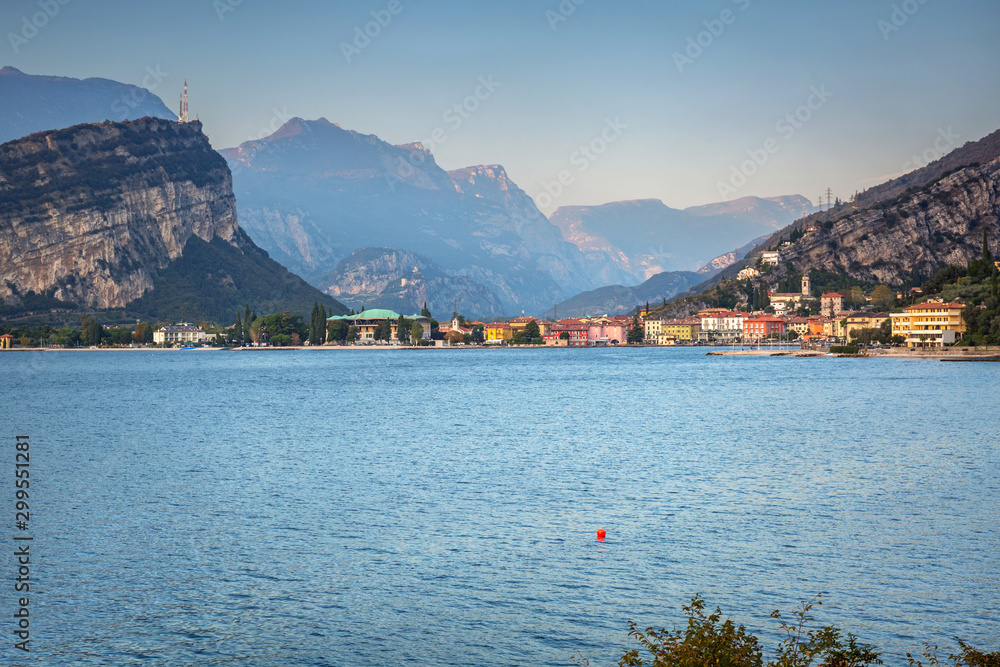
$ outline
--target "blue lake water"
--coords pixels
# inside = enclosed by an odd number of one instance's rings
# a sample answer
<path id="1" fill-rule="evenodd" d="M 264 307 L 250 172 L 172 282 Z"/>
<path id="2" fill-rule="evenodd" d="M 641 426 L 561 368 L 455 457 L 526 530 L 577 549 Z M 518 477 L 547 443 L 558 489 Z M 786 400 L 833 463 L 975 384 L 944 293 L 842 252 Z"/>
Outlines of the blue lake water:
<path id="1" fill-rule="evenodd" d="M 836 624 L 883 648 L 887 664 L 901 664 L 927 640 L 952 649 L 954 637 L 1000 651 L 1000 365 L 907 360 L 707 358 L 700 349 L 533 351 L 68 352 L 10 353 L 0 356 L 4 441 L 28 432 L 32 443 L 32 661 L 44 665 L 566 665 L 579 650 L 596 665 L 613 665 L 627 646 L 627 621 L 667 627 L 682 620 L 680 607 L 697 593 L 761 635 L 769 648 L 777 638 L 770 612 L 824 592 L 818 621 Z M 0 662 L 15 658 L 5 620 Z M 0 606 L 6 619 L 14 596 L 5 584 Z M 2 470 L 12 470 L 14 447 L 5 445 Z M 15 568 L 5 546 L 4 579 Z M 607 529 L 607 542 L 595 541 L 596 529 Z M 11 498 L 9 471 L 1 493 Z"/>

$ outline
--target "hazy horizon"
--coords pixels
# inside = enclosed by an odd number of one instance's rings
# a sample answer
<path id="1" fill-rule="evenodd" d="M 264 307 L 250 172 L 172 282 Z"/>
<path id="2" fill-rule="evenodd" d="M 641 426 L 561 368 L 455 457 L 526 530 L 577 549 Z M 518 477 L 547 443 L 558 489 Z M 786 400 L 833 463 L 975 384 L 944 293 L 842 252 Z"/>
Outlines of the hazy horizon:
<path id="1" fill-rule="evenodd" d="M 595 205 L 631 199 L 658 199 L 676 209 L 751 196 L 768 197 L 801 194 L 813 202 L 829 187 L 841 198 L 922 165 L 924 161 L 1000 128 L 995 67 L 1000 48 L 993 36 L 1000 10 L 982 0 L 946 4 L 922 0 L 870 4 L 854 0 L 833 6 L 729 0 L 691 7 L 664 7 L 652 2 L 606 3 L 598 0 L 516 1 L 499 6 L 469 6 L 449 0 L 430 7 L 403 0 L 340 3 L 335 8 L 313 1 L 262 7 L 240 0 L 210 2 L 58 4 L 33 32 L 27 26 L 43 5 L 19 0 L 0 9 L 5 42 L 1 62 L 31 74 L 107 78 L 148 87 L 173 110 L 185 78 L 189 81 L 192 114 L 198 114 L 215 148 L 227 148 L 273 132 L 287 117 L 320 118 L 394 144 L 424 142 L 444 169 L 499 163 L 547 214 L 562 205 Z"/>

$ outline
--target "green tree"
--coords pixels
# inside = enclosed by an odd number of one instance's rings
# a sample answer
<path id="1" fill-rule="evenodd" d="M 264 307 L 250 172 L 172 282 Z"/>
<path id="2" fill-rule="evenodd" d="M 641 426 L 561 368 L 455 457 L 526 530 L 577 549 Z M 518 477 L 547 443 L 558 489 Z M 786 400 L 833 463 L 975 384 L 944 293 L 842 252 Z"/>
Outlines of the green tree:
<path id="1" fill-rule="evenodd" d="M 873 303 L 878 310 L 887 311 L 893 306 L 895 299 L 893 292 L 887 285 L 878 285 L 873 290 L 871 295 Z"/>
<path id="2" fill-rule="evenodd" d="M 626 339 L 628 344 L 638 344 L 642 343 L 645 337 L 644 328 L 638 317 L 638 314 L 634 314 L 632 321 L 628 330 Z"/>
<path id="3" fill-rule="evenodd" d="M 540 329 L 536 320 L 532 320 L 527 323 L 525 327 L 518 329 L 514 334 L 511 343 L 520 345 L 533 344 L 533 341 L 541 337 Z"/>
<path id="4" fill-rule="evenodd" d="M 410 328 L 410 338 L 414 343 L 418 343 L 423 340 L 424 333 L 424 329 L 422 325 L 418 322 L 414 321 Z"/>
<path id="5" fill-rule="evenodd" d="M 428 308 L 427 302 L 425 301 L 421 310 L 421 317 L 427 318 L 431 318 L 432 316 L 431 312 Z"/>
<path id="6" fill-rule="evenodd" d="M 349 343 L 353 343 L 358 340 L 360 335 L 360 331 L 358 327 L 354 325 L 350 325 L 347 332 L 346 341 Z"/>
<path id="7" fill-rule="evenodd" d="M 232 345 L 237 346 L 237 345 L 242 346 L 244 343 L 244 339 L 245 333 L 241 317 L 238 312 L 236 319 L 231 335 L 231 341 Z"/>
<path id="8" fill-rule="evenodd" d="M 642 630 L 631 620 L 629 637 L 638 641 L 640 648 L 625 652 L 618 664 L 622 667 L 704 667 L 711 665 L 735 667 L 809 667 L 815 664 L 830 667 L 862 667 L 882 664 L 881 655 L 871 644 L 860 644 L 853 634 L 843 635 L 842 631 L 834 626 L 812 627 L 815 620 L 810 614 L 814 605 L 820 604 L 819 596 L 812 601 L 802 603 L 789 622 L 776 610 L 770 616 L 778 621 L 782 639 L 777 645 L 773 659 L 765 663 L 760 640 L 742 625 L 738 625 L 729 619 L 723 621 L 720 608 L 706 615 L 704 601 L 697 595 L 689 605 L 683 607 L 687 617 L 686 628 L 672 630 L 649 628 Z M 587 659 L 573 656 L 577 664 L 590 665 Z"/>
<path id="9" fill-rule="evenodd" d="M 65 347 L 73 347 L 79 345 L 81 341 L 81 331 L 73 328 L 62 328 L 57 331 L 53 342 L 57 345 Z"/>
<path id="10" fill-rule="evenodd" d="M 133 341 L 138 344 L 148 344 L 153 342 L 153 328 L 149 323 L 143 322 L 136 323 L 135 331 L 133 335 Z"/>
<path id="11" fill-rule="evenodd" d="M 310 345 L 316 346 L 321 344 L 323 327 L 320 314 L 319 305 L 315 300 L 310 315 L 310 321 L 308 329 L 308 338 Z"/>
<path id="12" fill-rule="evenodd" d="M 559 339 L 562 340 L 568 341 L 571 337 L 569 332 L 567 331 L 561 331 L 559 335 Z"/>
<path id="13" fill-rule="evenodd" d="M 391 326 L 388 320 L 381 320 L 374 330 L 373 337 L 375 341 L 383 341 L 388 342 L 391 337 Z"/>
<path id="14" fill-rule="evenodd" d="M 328 314 L 325 308 L 325 305 L 320 304 L 320 332 L 320 344 L 325 344 L 326 341 L 327 323 Z"/>
<path id="15" fill-rule="evenodd" d="M 400 343 L 404 343 L 409 340 L 411 327 L 411 323 L 401 315 L 397 319 L 396 328 L 397 332 L 396 337 Z"/>
<path id="16" fill-rule="evenodd" d="M 84 345 L 95 346 L 100 345 L 103 335 L 103 328 L 94 317 L 88 316 L 83 316 L 81 320 L 82 329 L 81 338 Z"/>
<path id="17" fill-rule="evenodd" d="M 257 319 L 255 313 L 252 313 L 248 304 L 246 304 L 244 313 L 243 322 L 243 329 L 244 333 L 249 332 L 251 327 L 251 324 Z"/>
<path id="18" fill-rule="evenodd" d="M 347 340 L 349 326 L 345 320 L 331 320 L 327 326 L 327 340 L 333 342 L 338 342 L 342 343 Z"/>

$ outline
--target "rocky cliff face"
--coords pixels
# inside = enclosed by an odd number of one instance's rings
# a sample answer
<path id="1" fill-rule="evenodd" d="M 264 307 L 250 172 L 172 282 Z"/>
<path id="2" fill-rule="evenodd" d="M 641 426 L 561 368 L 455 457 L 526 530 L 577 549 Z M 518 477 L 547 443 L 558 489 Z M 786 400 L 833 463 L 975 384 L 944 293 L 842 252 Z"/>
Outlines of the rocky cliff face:
<path id="1" fill-rule="evenodd" d="M 451 276 L 469 278 L 501 301 L 507 313 L 536 312 L 575 292 L 624 278 L 613 270 L 606 278 L 590 266 L 578 248 L 568 242 L 498 164 L 447 172 L 437 165 L 431 152 L 420 144 L 390 145 L 374 136 L 348 131 L 324 119 L 309 121 L 294 117 L 270 137 L 223 151 L 233 170 L 240 220 L 250 235 L 275 257 L 324 289 L 354 290 L 350 284 L 334 286 L 327 280 L 342 259 L 361 248 L 401 248 L 431 259 Z M 493 306 L 489 301 L 465 313 L 489 313 Z M 373 277 L 381 270 L 371 267 Z"/>
<path id="2" fill-rule="evenodd" d="M 928 278 L 938 269 L 951 264 L 965 264 L 980 255 L 984 228 L 992 242 L 996 242 L 1000 212 L 1000 158 L 986 165 L 965 168 L 926 187 L 902 196 L 878 209 L 864 211 L 822 224 L 819 228 L 781 251 L 782 263 L 790 262 L 798 272 L 818 270 L 844 275 L 860 281 L 900 286 L 908 277 Z"/>
<path id="3" fill-rule="evenodd" d="M 430 258 L 404 250 L 387 248 L 364 248 L 356 251 L 340 262 L 335 270 L 323 278 L 321 284 L 328 294 L 356 309 L 367 307 L 383 307 L 407 314 L 418 312 L 425 302 L 435 315 L 445 318 L 457 307 L 458 311 L 478 317 L 495 317 L 504 314 L 504 307 L 495 293 L 468 277 L 449 275 Z"/>
<path id="4" fill-rule="evenodd" d="M 230 173 L 224 159 L 213 151 L 198 122 L 180 124 L 150 117 L 128 122 L 79 125 L 66 129 L 35 134 L 0 146 L 0 300 L 15 305 L 29 291 L 93 308 L 121 308 L 151 288 L 157 275 L 179 256 L 192 235 L 208 242 L 215 238 L 238 244 L 236 207 Z"/>

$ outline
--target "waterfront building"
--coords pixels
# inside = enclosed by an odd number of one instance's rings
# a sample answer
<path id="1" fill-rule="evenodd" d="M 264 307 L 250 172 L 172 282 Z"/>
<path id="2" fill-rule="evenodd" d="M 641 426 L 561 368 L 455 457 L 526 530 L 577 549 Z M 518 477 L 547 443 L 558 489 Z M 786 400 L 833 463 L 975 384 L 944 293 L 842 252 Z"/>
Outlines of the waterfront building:
<path id="1" fill-rule="evenodd" d="M 328 318 L 327 322 L 338 321 L 344 321 L 350 326 L 356 327 L 359 335 L 358 342 L 363 343 L 375 343 L 375 330 L 384 322 L 388 321 L 391 333 L 389 344 L 398 342 L 397 327 L 400 314 L 394 311 L 386 309 L 366 309 L 360 313 L 353 315 L 333 316 Z M 423 340 L 431 340 L 431 319 L 417 315 L 404 316 L 404 319 L 420 324 L 423 330 Z"/>
<path id="2" fill-rule="evenodd" d="M 485 344 L 494 345 L 501 345 L 507 343 L 512 339 L 514 331 L 513 327 L 509 323 L 496 322 L 485 325 L 484 330 L 484 336 Z"/>
<path id="3" fill-rule="evenodd" d="M 722 309 L 711 309 L 699 312 L 700 324 L 699 341 L 704 342 L 720 341 L 730 343 L 743 336 L 743 321 L 748 316 L 744 313 Z"/>
<path id="4" fill-rule="evenodd" d="M 577 319 L 568 319 L 566 320 L 561 320 L 554 324 L 551 330 L 543 339 L 546 345 L 555 346 L 580 347 L 588 346 L 589 338 L 590 326 L 588 322 Z M 567 333 L 568 339 L 564 339 L 561 334 Z"/>
<path id="5" fill-rule="evenodd" d="M 159 344 L 202 344 L 206 339 L 206 333 L 201 329 L 189 323 L 181 323 L 177 325 L 164 326 L 154 331 L 153 338 L 154 343 Z"/>
<path id="6" fill-rule="evenodd" d="M 664 320 L 660 319 L 647 319 L 644 323 L 644 338 L 647 343 L 656 343 L 657 339 L 662 332 Z"/>
<path id="7" fill-rule="evenodd" d="M 663 323 L 660 334 L 664 336 L 671 336 L 675 338 L 677 342 L 685 343 L 694 342 L 698 340 L 701 327 L 701 318 L 694 317 L 676 321 L 667 321 Z"/>
<path id="8" fill-rule="evenodd" d="M 615 318 L 602 317 L 593 319 L 588 322 L 588 345 L 599 346 L 617 345 L 625 342 L 626 340 L 628 325 Z"/>
<path id="9" fill-rule="evenodd" d="M 850 340 L 852 331 L 864 329 L 875 329 L 881 327 L 884 322 L 889 319 L 889 315 L 885 313 L 874 313 L 859 311 L 851 314 L 844 318 L 843 329 L 843 338 Z"/>
<path id="10" fill-rule="evenodd" d="M 762 339 L 767 338 L 773 334 L 783 335 L 786 332 L 785 321 L 778 317 L 767 315 L 757 317 L 744 320 L 744 329 L 743 336 L 745 341 L 749 339 Z"/>
<path id="11" fill-rule="evenodd" d="M 13 341 L 14 337 L 10 334 L 4 334 L 0 336 L 0 349 L 11 349 L 13 345 Z"/>
<path id="12" fill-rule="evenodd" d="M 906 339 L 906 346 L 912 348 L 939 347 L 956 342 L 964 334 L 966 327 L 962 314 L 965 305 L 957 303 L 944 303 L 939 300 L 910 306 L 901 313 L 891 313 L 892 334 L 902 336 Z"/>
<path id="13" fill-rule="evenodd" d="M 808 335 L 810 332 L 810 326 L 811 319 L 802 317 L 790 317 L 786 319 L 786 330 L 793 331 L 801 337 Z"/>

